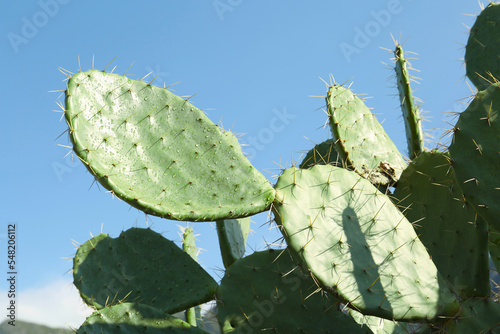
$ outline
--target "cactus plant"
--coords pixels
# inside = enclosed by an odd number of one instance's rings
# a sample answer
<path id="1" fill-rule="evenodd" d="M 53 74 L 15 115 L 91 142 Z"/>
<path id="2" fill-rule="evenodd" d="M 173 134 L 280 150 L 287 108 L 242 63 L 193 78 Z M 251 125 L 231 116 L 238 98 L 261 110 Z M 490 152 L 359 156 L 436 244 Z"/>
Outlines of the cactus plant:
<path id="1" fill-rule="evenodd" d="M 75 256 L 73 269 L 75 282 L 85 302 L 97 309 L 80 328 L 78 333 L 114 333 L 123 330 L 138 333 L 154 333 L 167 328 L 173 333 L 202 331 L 167 315 L 194 307 L 214 298 L 217 302 L 218 318 L 223 333 L 254 333 L 265 330 L 292 333 L 400 333 L 404 332 L 493 333 L 500 323 L 500 304 L 490 296 L 488 281 L 488 256 L 499 267 L 500 205 L 498 201 L 500 182 L 497 171 L 500 148 L 500 84 L 497 79 L 500 6 L 492 2 L 481 13 L 472 29 L 466 49 L 467 76 L 480 90 L 455 126 L 449 152 L 425 151 L 419 109 L 414 102 L 406 59 L 401 45 L 395 45 L 395 67 L 407 135 L 409 161 L 405 160 L 368 107 L 348 86 L 333 83 L 327 88 L 326 105 L 332 138 L 311 148 L 298 168 L 284 169 L 274 187 L 247 161 L 234 134 L 221 130 L 193 105 L 169 91 L 138 80 L 94 70 L 76 73 L 68 82 L 65 114 L 74 150 L 98 182 L 132 206 L 162 218 L 193 221 L 216 221 L 225 274 L 219 285 L 188 255 L 171 242 L 151 230 L 131 229 L 114 239 L 102 234 L 83 244 Z M 270 209 L 287 245 L 286 250 L 270 250 L 245 256 L 250 216 Z M 183 239 L 186 251 L 194 248 L 192 229 L 187 229 Z"/>

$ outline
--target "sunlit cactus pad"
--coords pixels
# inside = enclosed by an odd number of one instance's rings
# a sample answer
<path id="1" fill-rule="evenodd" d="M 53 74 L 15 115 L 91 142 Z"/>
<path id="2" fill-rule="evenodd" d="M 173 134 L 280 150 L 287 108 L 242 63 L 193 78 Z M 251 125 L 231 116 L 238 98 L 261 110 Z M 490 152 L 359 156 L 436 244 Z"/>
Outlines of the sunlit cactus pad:
<path id="1" fill-rule="evenodd" d="M 499 61 L 500 51 L 500 4 L 491 2 L 478 16 L 470 31 L 470 33 L 466 47 L 465 57 L 466 71 L 468 77 L 479 90 L 483 90 L 489 87 L 490 84 L 500 79 L 500 65 Z"/>
<path id="2" fill-rule="evenodd" d="M 288 245 L 304 266 L 308 268 L 323 288 L 331 292 L 362 313 L 397 320 L 433 319 L 441 315 L 453 315 L 457 307 L 455 299 L 410 224 L 388 197 L 377 190 L 369 181 L 350 171 L 332 166 L 315 166 L 309 169 L 286 168 L 276 184 L 278 204 L 274 208 L 277 223 L 281 226 Z"/>
<path id="3" fill-rule="evenodd" d="M 132 228 L 121 233 L 119 237 L 114 239 L 105 234 L 101 234 L 89 240 L 80 246 L 74 258 L 73 274 L 74 283 L 83 299 L 89 305 L 98 309 L 123 301 L 130 302 L 138 302 L 154 306 L 168 313 L 174 313 L 210 301 L 214 297 L 217 287 L 215 280 L 189 255 L 180 249 L 176 244 L 150 229 Z"/>
<path id="4" fill-rule="evenodd" d="M 148 213 L 170 219 L 198 221 L 211 221 L 221 218 L 235 218 L 247 216 L 266 210 L 274 198 L 273 188 L 264 176 L 254 168 L 242 153 L 238 141 L 231 132 L 224 132 L 207 118 L 204 113 L 189 102 L 173 94 L 169 90 L 114 74 L 95 70 L 80 72 L 70 78 L 66 92 L 66 117 L 74 150 L 90 171 L 103 186 L 131 205 Z"/>
<path id="5" fill-rule="evenodd" d="M 396 182 L 406 165 L 405 161 L 379 122 L 362 100 L 349 89 L 341 85 L 331 85 L 328 91 L 326 100 L 330 126 L 336 150 L 346 166 L 351 168 L 359 174 L 368 179 L 374 184 L 387 185 Z"/>

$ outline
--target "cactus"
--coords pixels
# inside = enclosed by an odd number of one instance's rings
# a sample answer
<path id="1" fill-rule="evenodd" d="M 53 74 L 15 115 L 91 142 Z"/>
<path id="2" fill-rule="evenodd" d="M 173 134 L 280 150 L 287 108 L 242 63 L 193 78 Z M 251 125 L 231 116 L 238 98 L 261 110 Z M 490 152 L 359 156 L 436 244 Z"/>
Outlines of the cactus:
<path id="1" fill-rule="evenodd" d="M 197 261 L 197 255 L 198 251 L 195 242 L 195 238 L 193 229 L 187 226 L 183 231 L 183 251 L 187 253 L 194 261 Z M 197 324 L 196 309 L 193 307 L 186 310 L 185 313 L 186 322 L 192 326 L 196 326 Z"/>
<path id="2" fill-rule="evenodd" d="M 244 256 L 246 249 L 246 242 L 250 229 L 250 217 L 246 217 L 248 218 L 219 220 L 216 221 L 217 231 L 222 258 L 225 268 L 228 268 L 231 264 L 240 259 Z"/>
<path id="3" fill-rule="evenodd" d="M 478 92 L 474 99 L 469 106 L 460 116 L 454 128 L 453 141 L 449 148 L 450 155 L 453 161 L 454 174 L 465 198 L 488 223 L 500 231 L 500 204 L 498 200 L 500 193 L 500 181 L 498 177 L 497 168 L 500 163 L 500 157 L 498 153 L 500 149 L 500 84 L 492 84 L 486 90 Z"/>
<path id="4" fill-rule="evenodd" d="M 332 84 L 327 88 L 326 105 L 332 137 L 309 151 L 298 168 L 283 169 L 275 187 L 245 159 L 235 135 L 220 129 L 188 101 L 149 83 L 95 70 L 74 74 L 68 82 L 65 113 L 73 148 L 92 175 L 108 190 L 134 207 L 165 219 L 195 221 L 216 221 L 225 274 L 219 286 L 197 263 L 192 228 L 185 229 L 183 245 L 189 256 L 171 241 L 148 229 L 130 229 L 114 239 L 102 233 L 81 245 L 74 258 L 74 282 L 85 302 L 96 309 L 77 333 L 159 332 L 202 333 L 199 329 L 172 317 L 173 312 L 185 311 L 216 298 L 218 320 L 224 333 L 255 333 L 266 330 L 283 333 L 491 333 L 500 325 L 500 304 L 490 293 L 488 281 L 488 254 L 498 269 L 500 249 L 499 155 L 500 149 L 500 91 L 497 42 L 500 38 L 500 6 L 492 2 L 479 15 L 467 43 L 465 59 L 469 78 L 480 90 L 455 124 L 448 152 L 427 151 L 423 145 L 419 109 L 414 103 L 406 59 L 401 46 L 396 44 L 396 72 L 408 143 L 409 165 L 364 102 L 345 85 Z M 287 245 L 285 250 L 270 249 L 245 256 L 250 216 L 270 209 Z"/>
<path id="5" fill-rule="evenodd" d="M 330 126 L 336 150 L 341 158 L 345 166 L 349 167 L 362 176 L 368 178 L 373 184 L 389 185 L 397 181 L 406 164 L 404 160 L 394 144 L 389 138 L 381 125 L 362 100 L 349 89 L 341 85 L 333 84 L 329 89 L 326 99 Z"/>
<path id="6" fill-rule="evenodd" d="M 407 138 L 409 157 L 412 159 L 418 156 L 422 152 L 424 151 L 424 143 L 420 112 L 418 105 L 416 105 L 411 88 L 410 82 L 414 80 L 408 71 L 409 60 L 405 58 L 403 49 L 401 45 L 397 43 L 394 55 L 395 53 L 395 68 L 398 88 L 403 116 L 405 121 L 405 127 Z"/>
<path id="7" fill-rule="evenodd" d="M 218 317 L 224 333 L 245 333 L 267 331 L 279 333 L 319 333 L 322 329 L 336 327 L 339 332 L 346 333 L 369 333 L 369 329 L 360 327 L 352 318 L 338 310 L 339 301 L 335 297 L 325 298 L 321 294 L 314 293 L 317 287 L 311 277 L 303 273 L 296 265 L 287 250 L 278 251 L 272 250 L 257 252 L 238 261 L 226 271 L 217 294 L 217 298 L 219 306 Z"/>
<path id="8" fill-rule="evenodd" d="M 316 166 L 306 170 L 288 169 L 283 172 L 276 185 L 278 202 L 274 209 L 277 222 L 283 230 L 287 243 L 304 268 L 308 268 L 322 287 L 364 314 L 390 319 L 408 321 L 416 319 L 434 319 L 439 316 L 451 316 L 457 311 L 458 305 L 410 224 L 387 196 L 381 193 L 367 180 L 350 171 L 332 166 Z"/>
<path id="9" fill-rule="evenodd" d="M 246 216 L 266 210 L 274 199 L 271 185 L 249 162 L 242 154 L 237 140 L 232 133 L 222 131 L 206 117 L 204 113 L 187 101 L 162 88 L 114 74 L 92 70 L 77 73 L 69 80 L 66 92 L 66 118 L 70 131 L 73 149 L 97 180 L 106 188 L 131 205 L 147 213 L 170 219 L 198 221 L 210 221 L 225 217 L 236 218 Z"/>
<path id="10" fill-rule="evenodd" d="M 319 164 L 323 165 L 330 164 L 337 166 L 341 166 L 342 164 L 339 155 L 336 150 L 334 141 L 331 139 L 327 140 L 314 146 L 306 155 L 303 159 L 299 167 L 300 168 L 308 168 Z"/>
<path id="11" fill-rule="evenodd" d="M 107 333 L 111 334 L 132 333 L 155 334 L 167 333 L 178 334 L 207 334 L 205 331 L 192 327 L 187 323 L 179 319 L 166 314 L 160 310 L 150 306 L 142 304 L 130 303 L 120 303 L 122 304 L 107 307 L 101 310 L 96 311 L 90 316 L 86 320 L 78 330 L 76 334 L 100 334 Z"/>
<path id="12" fill-rule="evenodd" d="M 487 225 L 470 206 L 466 205 L 454 179 L 448 155 L 437 151 L 424 152 L 413 161 L 403 173 L 394 193 L 397 203 L 410 221 L 414 223 L 416 233 L 429 252 L 440 273 L 445 277 L 452 288 L 461 298 L 467 298 L 481 296 L 489 296 L 490 292 L 488 257 L 488 234 Z M 459 257 L 460 261 L 453 261 Z"/>
<path id="13" fill-rule="evenodd" d="M 80 246 L 75 256 L 73 269 L 74 283 L 83 299 L 87 304 L 97 309 L 101 309 L 106 306 L 129 301 L 152 305 L 172 314 L 203 303 L 212 299 L 218 285 L 209 274 L 203 269 L 187 254 L 171 241 L 166 239 L 159 234 L 149 229 L 132 228 L 120 234 L 115 240 L 104 234 L 100 234 Z"/>
<path id="14" fill-rule="evenodd" d="M 491 2 L 481 13 L 477 18 L 471 29 L 469 37 L 467 42 L 465 56 L 466 73 L 468 77 L 478 90 L 483 90 L 489 87 L 491 83 L 495 82 L 500 79 L 500 66 L 498 62 L 498 56 L 500 53 L 499 41 L 500 43 L 500 4 Z"/>

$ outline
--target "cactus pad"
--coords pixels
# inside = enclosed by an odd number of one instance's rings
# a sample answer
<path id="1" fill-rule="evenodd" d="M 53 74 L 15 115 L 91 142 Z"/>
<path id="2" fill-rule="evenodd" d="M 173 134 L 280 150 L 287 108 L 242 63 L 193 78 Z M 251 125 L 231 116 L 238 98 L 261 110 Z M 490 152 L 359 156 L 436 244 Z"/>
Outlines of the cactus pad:
<path id="1" fill-rule="evenodd" d="M 335 142 L 331 139 L 327 140 L 314 146 L 306 155 L 300 164 L 299 168 L 308 168 L 318 164 L 321 165 L 329 164 L 337 166 L 342 166 L 343 164 L 335 148 Z"/>
<path id="2" fill-rule="evenodd" d="M 131 333 L 154 334 L 172 333 L 173 334 L 207 334 L 206 332 L 190 325 L 183 321 L 167 314 L 160 310 L 148 305 L 131 303 L 122 303 L 96 311 L 86 319 L 76 333 L 79 334 L 114 334 Z"/>
<path id="3" fill-rule="evenodd" d="M 466 47 L 465 57 L 466 71 L 468 77 L 478 90 L 484 90 L 493 82 L 500 79 L 500 65 L 499 61 L 500 51 L 500 4 L 492 2 L 480 13 L 471 29 L 468 41 Z"/>
<path id="4" fill-rule="evenodd" d="M 461 192 L 456 184 L 452 171 L 448 155 L 437 151 L 423 153 L 414 159 L 403 173 L 397 185 L 393 196 L 399 200 L 398 204 L 408 220 L 414 224 L 415 231 L 428 251 L 442 276 L 452 285 L 454 290 L 461 298 L 465 298 L 490 295 L 488 252 L 487 242 L 488 238 L 487 224 L 476 213 L 474 209 L 464 203 Z"/>
<path id="5" fill-rule="evenodd" d="M 377 190 L 369 181 L 350 171 L 332 166 L 315 166 L 309 169 L 286 169 L 276 183 L 277 197 L 273 211 L 287 243 L 304 267 L 308 268 L 322 287 L 340 298 L 347 304 L 366 315 L 372 315 L 392 320 L 434 319 L 439 316 L 455 314 L 458 304 L 410 224 L 388 197 Z"/>
<path id="6" fill-rule="evenodd" d="M 398 43 L 394 52 L 396 61 L 395 65 L 395 69 L 400 100 L 405 126 L 409 156 L 412 159 L 424 151 L 424 144 L 422 127 L 419 107 L 415 102 L 411 88 L 410 82 L 414 80 L 408 71 L 409 60 L 404 55 L 403 47 Z"/>
<path id="7" fill-rule="evenodd" d="M 500 179 L 498 175 L 498 168 L 500 161 L 500 84 L 493 84 L 488 89 L 479 92 L 466 110 L 462 112 L 455 126 L 452 144 L 449 148 L 449 152 L 452 159 L 455 178 L 466 199 L 486 221 L 496 229 L 500 231 L 500 200 Z"/>
<path id="8" fill-rule="evenodd" d="M 230 265 L 244 256 L 246 251 L 246 242 L 250 229 L 250 216 L 245 218 L 237 219 L 217 220 L 216 224 L 222 258 L 225 268 L 228 268 Z"/>
<path id="9" fill-rule="evenodd" d="M 70 78 L 66 92 L 66 117 L 74 150 L 97 180 L 106 188 L 131 205 L 147 213 L 169 219 L 197 221 L 212 221 L 218 219 L 242 217 L 267 210 L 274 198 L 273 188 L 264 176 L 253 167 L 241 151 L 238 142 L 232 133 L 222 131 L 206 117 L 204 113 L 187 101 L 162 88 L 114 74 L 93 70 L 79 73 Z"/>
<path id="10" fill-rule="evenodd" d="M 404 160 L 394 144 L 388 136 L 382 126 L 361 99 L 349 89 L 339 85 L 334 85 L 329 88 L 326 100 L 330 126 L 336 150 L 346 165 L 362 176 L 368 179 L 374 184 L 387 185 L 396 182 L 406 165 Z"/>
<path id="11" fill-rule="evenodd" d="M 222 327 L 223 333 L 255 333 L 266 331 L 277 333 L 323 333 L 326 328 L 335 328 L 340 333 L 371 333 L 367 327 L 362 328 L 352 318 L 338 310 L 338 301 L 335 297 L 321 294 L 311 277 L 304 275 L 291 258 L 290 254 L 285 250 L 268 250 L 255 253 L 235 262 L 227 271 L 222 281 L 217 294 L 218 304 L 218 317 Z"/>
<path id="12" fill-rule="evenodd" d="M 174 313 L 209 301 L 214 297 L 217 285 L 213 278 L 195 261 L 171 241 L 166 239 L 159 234 L 149 229 L 132 228 L 124 232 L 117 238 L 113 239 L 102 233 L 80 246 L 75 256 L 73 269 L 74 283 L 83 299 L 89 305 L 98 309 L 123 301 L 149 304 L 167 313 Z"/>

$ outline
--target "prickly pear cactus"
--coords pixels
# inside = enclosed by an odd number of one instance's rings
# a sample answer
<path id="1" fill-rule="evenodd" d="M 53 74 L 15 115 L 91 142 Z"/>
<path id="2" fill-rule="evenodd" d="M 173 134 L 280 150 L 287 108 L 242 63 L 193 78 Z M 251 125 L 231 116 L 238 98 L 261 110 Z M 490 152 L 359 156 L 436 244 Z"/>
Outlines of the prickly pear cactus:
<path id="1" fill-rule="evenodd" d="M 119 237 L 114 239 L 104 234 L 99 235 L 80 246 L 74 258 L 73 275 L 75 285 L 79 290 L 84 301 L 93 308 L 101 309 L 106 306 L 126 301 L 136 301 L 153 306 L 171 314 L 203 303 L 211 300 L 215 294 L 217 283 L 198 263 L 171 241 L 149 229 L 132 228 L 122 233 Z"/>
<path id="2" fill-rule="evenodd" d="M 359 174 L 368 179 L 374 184 L 388 185 L 397 181 L 406 164 L 404 160 L 394 144 L 387 135 L 384 129 L 361 99 L 344 86 L 335 84 L 330 86 L 326 99 L 330 126 L 336 150 L 346 167 L 350 167 Z"/>
<path id="3" fill-rule="evenodd" d="M 487 225 L 484 220 L 478 217 L 474 209 L 465 202 L 453 176 L 450 159 L 447 154 L 435 151 L 421 153 L 404 171 L 397 185 L 394 195 L 401 210 L 409 221 L 413 223 L 414 229 L 431 256 L 439 271 L 453 288 L 454 292 L 462 298 L 485 297 L 490 295 L 489 269 L 488 258 L 488 232 Z"/>
<path id="4" fill-rule="evenodd" d="M 339 301 L 332 296 L 328 297 L 319 292 L 312 278 L 299 270 L 287 250 L 269 250 L 257 252 L 238 261 L 227 270 L 217 294 L 218 308 L 218 317 L 222 327 L 223 333 L 256 333 L 264 331 L 270 331 L 278 333 L 319 333 L 328 328 L 336 328 L 336 331 L 344 333 L 372 333 L 367 327 L 360 326 L 350 317 L 339 310 Z"/>
<path id="5" fill-rule="evenodd" d="M 500 325 L 500 303 L 488 292 L 488 256 L 500 268 L 500 212 L 498 167 L 500 163 L 500 83 L 494 82 L 500 75 L 498 56 L 500 36 L 500 5 L 491 2 L 478 17 L 467 44 L 465 59 L 469 78 L 480 90 L 455 126 L 449 152 L 425 151 L 419 113 L 412 94 L 407 59 L 400 44 L 396 46 L 396 75 L 408 140 L 409 166 L 363 101 L 345 86 L 334 84 L 328 88 L 326 103 L 332 138 L 313 147 L 298 168 L 284 169 L 274 188 L 245 158 L 234 135 L 218 128 L 196 106 L 164 89 L 113 74 L 94 70 L 75 74 L 68 82 L 65 113 L 74 150 L 96 179 L 118 197 L 149 214 L 165 218 L 192 221 L 216 221 L 225 271 L 220 285 L 197 263 L 193 228 L 184 230 L 183 250 L 153 230 L 130 229 L 114 239 L 102 233 L 80 246 L 74 259 L 74 282 L 85 302 L 97 310 L 84 323 L 77 333 L 203 333 L 196 326 L 194 307 L 217 298 L 217 316 L 223 333 L 255 333 L 265 331 L 280 333 L 496 333 Z M 250 216 L 271 208 L 287 249 L 262 251 L 245 256 Z M 186 310 L 192 326 L 167 314 Z"/>
<path id="6" fill-rule="evenodd" d="M 398 44 L 394 53 L 395 55 L 395 69 L 399 94 L 403 116 L 405 123 L 405 127 L 407 138 L 409 157 L 412 159 L 418 156 L 422 152 L 424 151 L 424 138 L 422 129 L 421 118 L 419 107 L 416 103 L 411 88 L 411 82 L 415 79 L 410 75 L 408 71 L 411 67 L 408 60 L 405 56 L 402 46 Z"/>
<path id="7" fill-rule="evenodd" d="M 483 91 L 478 92 L 474 99 L 466 110 L 462 112 L 454 128 L 453 140 L 449 148 L 450 155 L 453 160 L 452 164 L 457 183 L 466 199 L 484 219 L 496 229 L 500 231 L 500 203 L 498 199 L 500 195 L 500 180 L 498 176 L 498 166 L 500 166 L 500 119 L 500 84 L 493 84 Z"/>
<path id="8" fill-rule="evenodd" d="M 377 190 L 369 181 L 350 171 L 336 167 L 319 165 L 308 169 L 289 168 L 283 172 L 276 185 L 278 201 L 274 207 L 275 217 L 282 230 L 288 245 L 304 268 L 308 268 L 322 288 L 332 293 L 346 303 L 365 314 L 389 319 L 408 321 L 419 319 L 436 319 L 441 316 L 451 316 L 458 310 L 458 304 L 410 224 L 388 197 Z"/>
<path id="9" fill-rule="evenodd" d="M 247 216 L 266 210 L 274 198 L 273 188 L 261 173 L 256 170 L 243 155 L 237 140 L 232 133 L 222 131 L 206 117 L 204 113 L 189 102 L 162 88 L 114 74 L 93 70 L 77 73 L 70 78 L 66 92 L 66 120 L 69 126 L 73 149 L 97 180 L 114 194 L 131 205 L 147 213 L 170 219 L 198 221 L 210 221 L 222 218 L 235 218 Z"/>
<path id="10" fill-rule="evenodd" d="M 489 87 L 491 83 L 500 80 L 500 65 L 498 61 L 500 54 L 500 4 L 492 2 L 490 2 L 486 8 L 480 13 L 471 29 L 468 41 L 466 47 L 465 57 L 466 73 L 469 78 L 478 90 L 483 90 Z"/>

